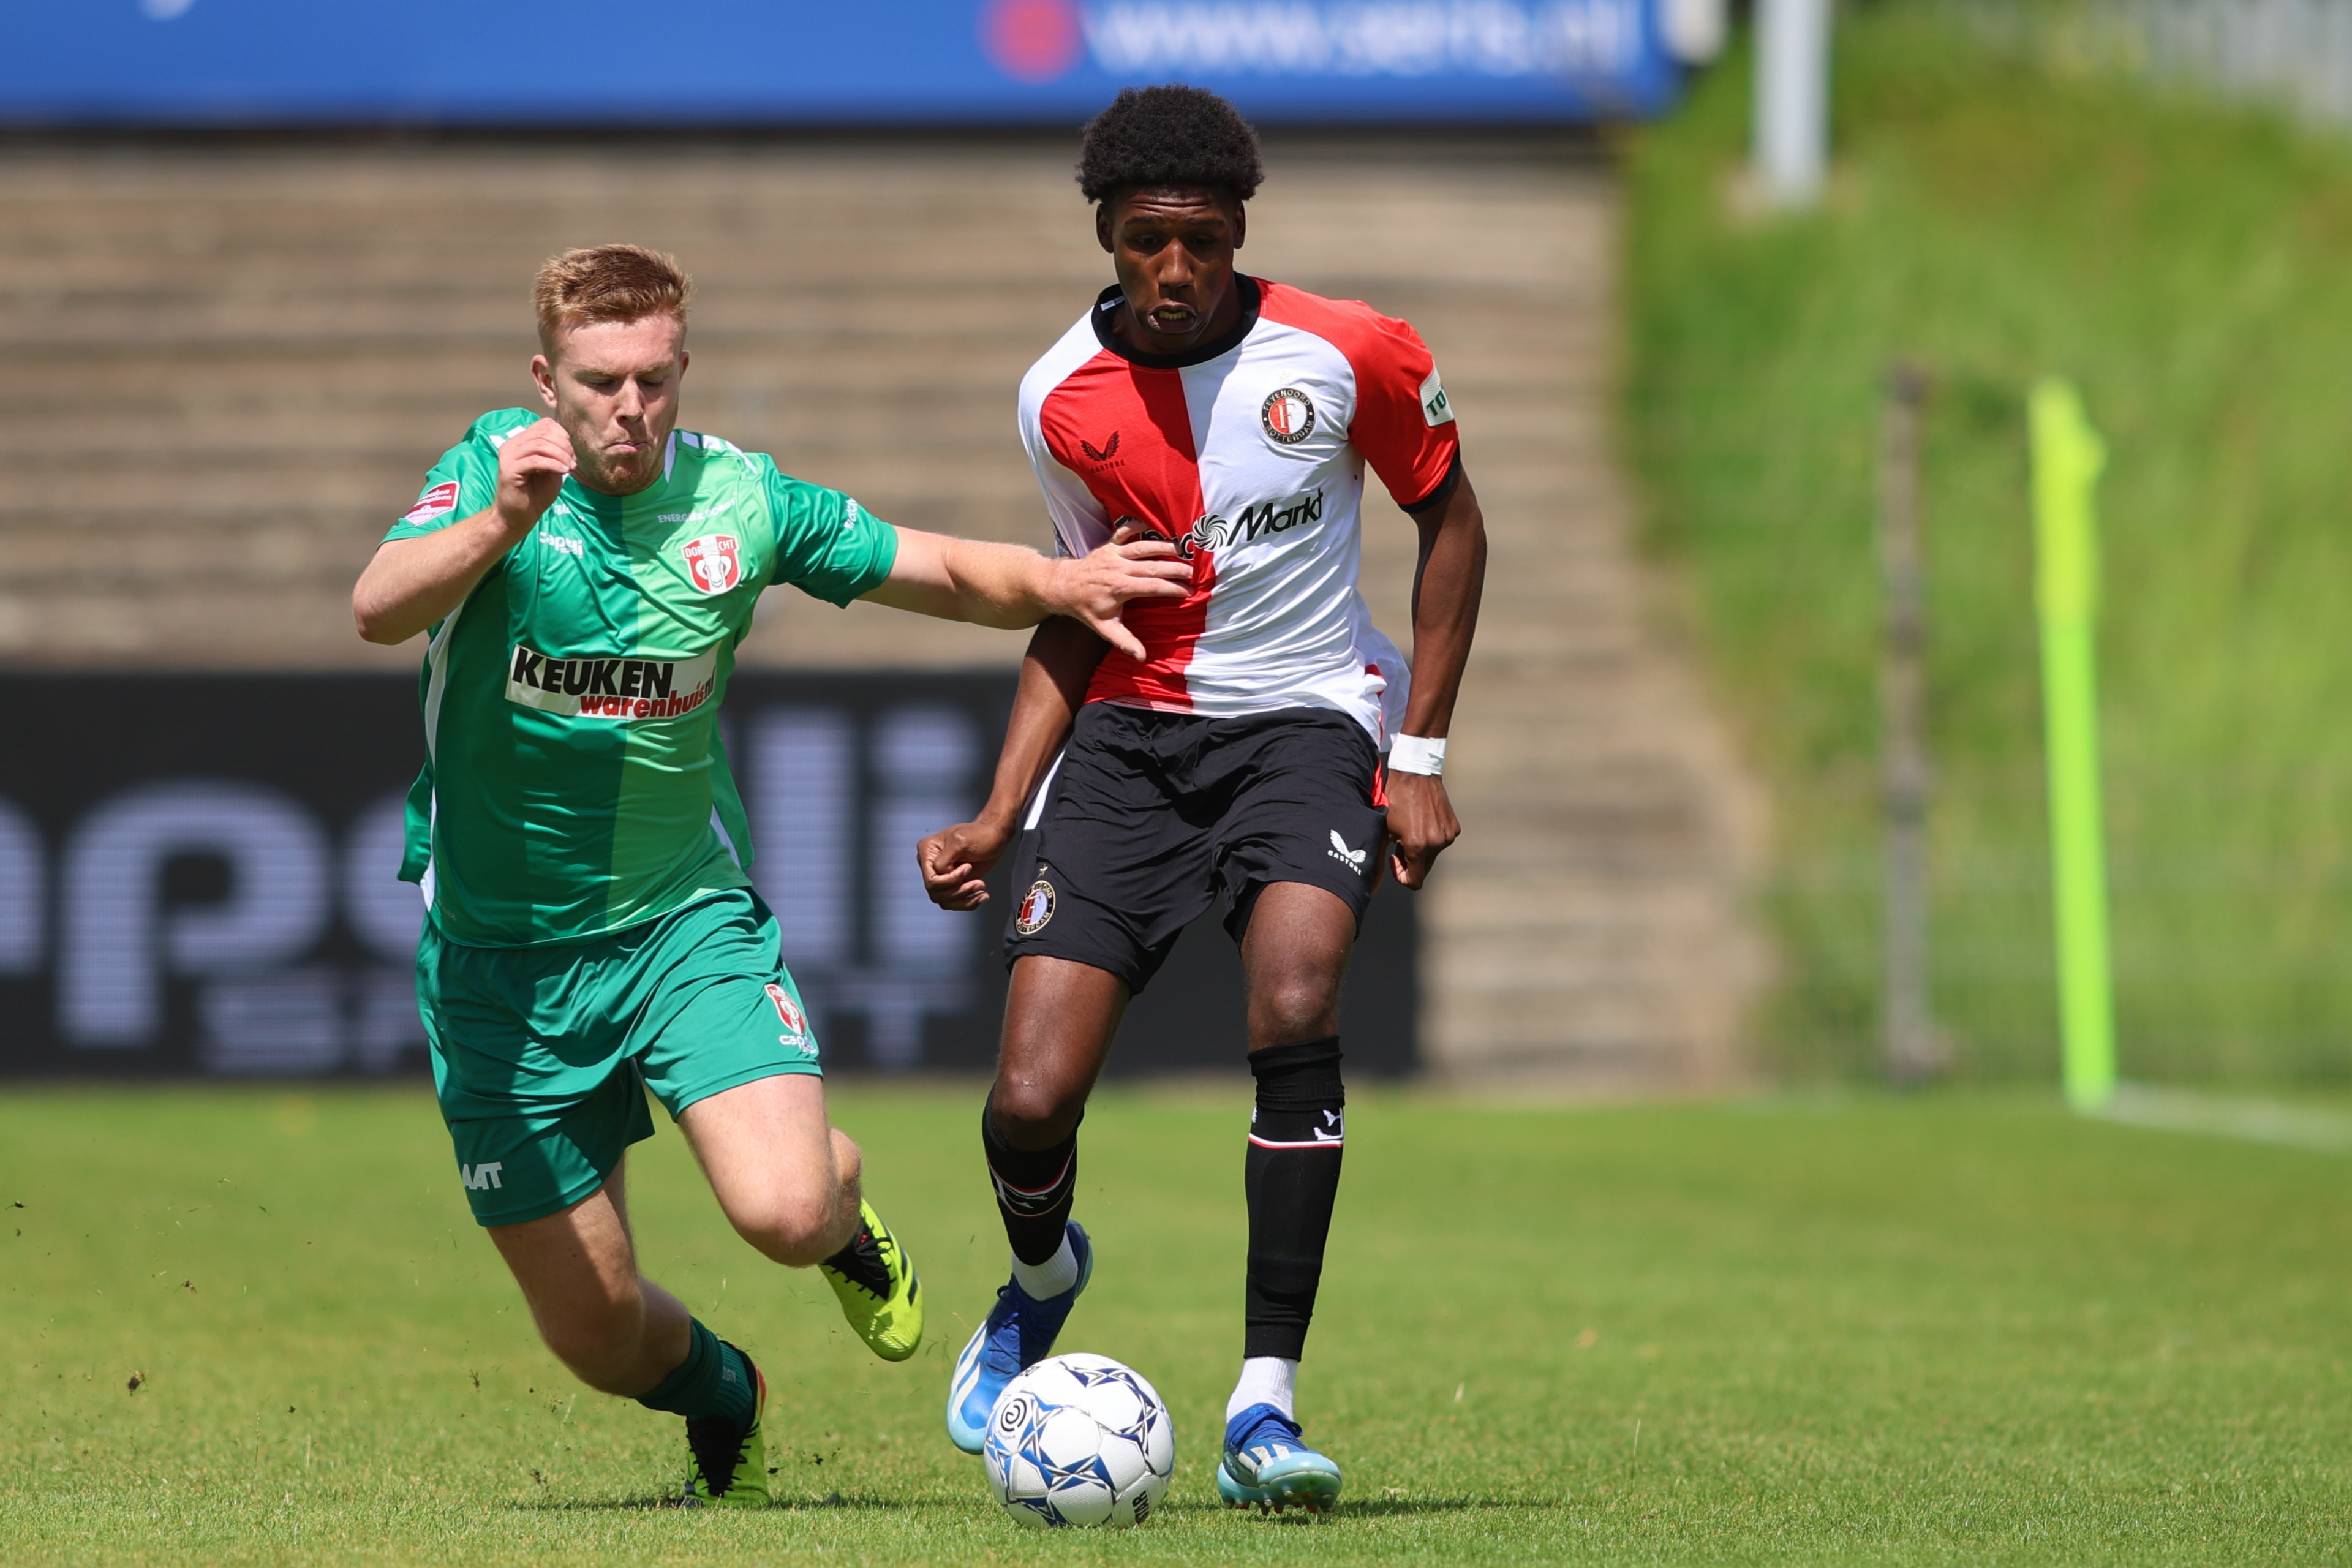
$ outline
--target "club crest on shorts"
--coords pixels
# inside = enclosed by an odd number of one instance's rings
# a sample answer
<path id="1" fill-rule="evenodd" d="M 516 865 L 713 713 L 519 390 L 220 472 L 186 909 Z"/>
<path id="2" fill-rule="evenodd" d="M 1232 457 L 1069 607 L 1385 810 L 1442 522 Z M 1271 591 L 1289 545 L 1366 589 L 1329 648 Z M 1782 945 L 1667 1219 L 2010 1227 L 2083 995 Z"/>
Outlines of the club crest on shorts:
<path id="1" fill-rule="evenodd" d="M 732 589 L 742 580 L 736 537 L 716 533 L 693 540 L 683 546 L 681 552 L 690 577 L 698 590 L 706 595 L 717 595 Z"/>
<path id="2" fill-rule="evenodd" d="M 1015 924 L 1016 932 L 1023 936 L 1032 935 L 1049 923 L 1055 911 L 1057 894 L 1050 882 L 1040 879 L 1030 887 L 1020 906 Z"/>
<path id="3" fill-rule="evenodd" d="M 1262 405 L 1261 418 L 1266 435 L 1276 443 L 1289 447 L 1303 441 L 1312 434 L 1316 421 L 1316 408 L 1307 394 L 1297 386 L 1280 388 L 1269 395 Z"/>
<path id="4" fill-rule="evenodd" d="M 782 985 L 768 984 L 764 988 L 788 1036 L 781 1043 L 804 1043 L 807 1033 L 806 1020 L 803 1012 L 789 993 Z"/>

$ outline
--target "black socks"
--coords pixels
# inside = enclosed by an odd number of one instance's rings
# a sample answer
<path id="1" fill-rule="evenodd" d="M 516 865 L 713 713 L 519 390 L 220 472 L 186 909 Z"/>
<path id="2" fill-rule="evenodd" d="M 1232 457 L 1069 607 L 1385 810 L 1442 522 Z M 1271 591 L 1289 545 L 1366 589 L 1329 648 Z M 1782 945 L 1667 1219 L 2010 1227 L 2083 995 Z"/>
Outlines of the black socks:
<path id="1" fill-rule="evenodd" d="M 1245 1165 L 1245 1186 L 1249 1220 L 1244 1356 L 1300 1360 L 1317 1294 L 1340 1172 L 1344 1134 L 1341 1052 L 1337 1036 L 1257 1050 L 1248 1058 L 1257 1089 Z"/>
<path id="2" fill-rule="evenodd" d="M 1244 1170 L 1249 1226 L 1244 1356 L 1300 1360 L 1316 1299 L 1340 1172 L 1344 1131 L 1340 1047 L 1337 1036 L 1258 1050 L 1248 1058 L 1257 1089 Z M 983 1147 L 1012 1251 L 1024 1266 L 1043 1266 L 1059 1252 L 1074 1199 L 1076 1167 L 1076 1132 L 1045 1151 L 1017 1151 L 1003 1139 L 985 1106 L 982 1118 Z"/>
<path id="3" fill-rule="evenodd" d="M 654 1389 L 637 1398 L 647 1408 L 685 1416 L 690 1421 L 719 1416 L 748 1428 L 756 1412 L 757 1398 L 750 1366 L 739 1351 L 717 1338 L 698 1319 L 690 1321 L 690 1345 L 685 1361 Z"/>
<path id="4" fill-rule="evenodd" d="M 982 1121 L 983 1145 L 997 1200 L 1013 1253 L 1024 1265 L 1037 1266 L 1050 1261 L 1060 1249 L 1075 1196 L 1076 1131 L 1046 1151 L 1016 1151 L 1000 1138 L 988 1108 L 984 1104 Z"/>

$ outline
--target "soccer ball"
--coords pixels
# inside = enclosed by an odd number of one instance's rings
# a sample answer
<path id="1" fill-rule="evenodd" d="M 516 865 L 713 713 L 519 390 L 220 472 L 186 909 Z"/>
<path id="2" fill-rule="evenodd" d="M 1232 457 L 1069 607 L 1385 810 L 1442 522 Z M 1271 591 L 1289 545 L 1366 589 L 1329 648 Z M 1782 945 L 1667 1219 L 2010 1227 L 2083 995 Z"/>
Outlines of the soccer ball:
<path id="1" fill-rule="evenodd" d="M 1136 1372 L 1108 1357 L 1075 1352 L 1046 1358 L 1012 1379 L 993 1407 L 982 1449 L 991 1491 L 1014 1520 L 1032 1526 L 1129 1526 L 1141 1523 L 1165 1494 L 1173 1468 L 1174 1435 L 1171 1416 L 1153 1387 Z"/>

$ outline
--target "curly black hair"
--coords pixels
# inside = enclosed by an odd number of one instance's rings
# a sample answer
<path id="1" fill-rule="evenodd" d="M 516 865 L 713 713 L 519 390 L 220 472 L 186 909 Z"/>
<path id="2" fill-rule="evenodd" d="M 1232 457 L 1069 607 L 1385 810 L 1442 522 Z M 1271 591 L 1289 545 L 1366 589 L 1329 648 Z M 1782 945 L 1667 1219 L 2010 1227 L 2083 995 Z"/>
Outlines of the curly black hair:
<path id="1" fill-rule="evenodd" d="M 1263 179 L 1259 144 L 1254 129 L 1227 100 L 1210 90 L 1174 83 L 1121 90 L 1113 102 L 1085 127 L 1076 177 L 1086 200 L 1100 205 L 1128 188 L 1203 187 L 1226 189 L 1243 202 L 1255 195 Z"/>

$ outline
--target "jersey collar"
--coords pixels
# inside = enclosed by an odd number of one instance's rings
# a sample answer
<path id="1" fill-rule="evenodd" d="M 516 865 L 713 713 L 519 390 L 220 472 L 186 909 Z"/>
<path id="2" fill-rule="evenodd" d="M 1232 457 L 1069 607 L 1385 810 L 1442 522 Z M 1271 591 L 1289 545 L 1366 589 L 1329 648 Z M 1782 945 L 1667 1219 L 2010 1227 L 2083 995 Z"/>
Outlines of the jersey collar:
<path id="1" fill-rule="evenodd" d="M 1234 276 L 1242 311 L 1234 327 L 1209 344 L 1179 355 L 1159 355 L 1136 350 L 1117 336 L 1112 327 L 1115 313 L 1124 296 L 1116 283 L 1102 290 L 1089 316 L 1102 348 L 1142 368 L 1180 369 L 1204 363 L 1228 353 L 1240 345 L 1253 331 L 1259 318 L 1261 292 L 1257 280 L 1237 272 Z"/>

